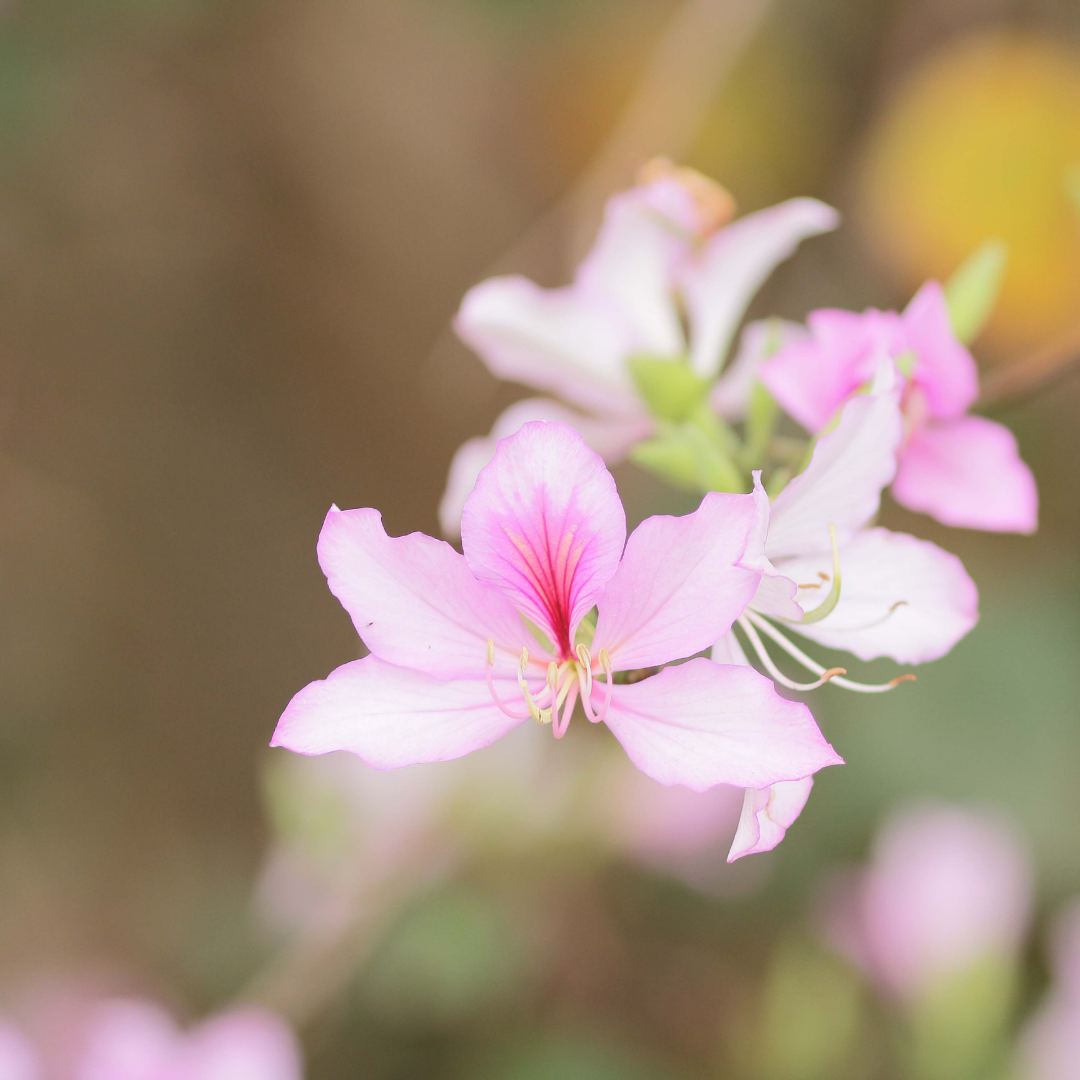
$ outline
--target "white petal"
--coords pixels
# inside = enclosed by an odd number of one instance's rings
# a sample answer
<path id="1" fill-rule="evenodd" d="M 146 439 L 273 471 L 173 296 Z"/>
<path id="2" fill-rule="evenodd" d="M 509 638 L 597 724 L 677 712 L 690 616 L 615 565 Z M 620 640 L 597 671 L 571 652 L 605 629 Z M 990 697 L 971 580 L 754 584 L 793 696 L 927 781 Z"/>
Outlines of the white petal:
<path id="1" fill-rule="evenodd" d="M 846 650 L 865 661 L 886 655 L 905 665 L 924 662 L 943 656 L 974 626 L 978 616 L 978 592 L 959 559 L 929 542 L 876 527 L 862 532 L 840 550 L 842 585 L 840 599 L 834 611 L 819 623 L 796 627 L 798 632 L 828 647 Z M 831 560 L 824 556 L 810 556 L 785 562 L 784 569 L 798 581 L 813 581 L 818 571 L 831 571 Z"/>
<path id="2" fill-rule="evenodd" d="M 700 257 L 685 267 L 680 278 L 691 321 L 691 365 L 702 377 L 711 378 L 720 370 L 736 328 L 751 299 L 776 265 L 791 255 L 803 239 L 835 228 L 839 221 L 838 212 L 816 200 L 801 197 L 744 217 L 716 233 L 707 243 Z"/>
<path id="3" fill-rule="evenodd" d="M 896 473 L 896 455 L 903 435 L 898 390 L 893 388 L 855 397 L 845 405 L 837 428 L 819 439 L 808 467 L 779 494 L 772 507 L 766 551 L 771 559 L 831 551 L 829 524 L 835 524 L 841 545 L 851 538 L 879 510 L 881 490 L 890 483 Z M 794 577 L 785 565 L 783 571 Z"/>

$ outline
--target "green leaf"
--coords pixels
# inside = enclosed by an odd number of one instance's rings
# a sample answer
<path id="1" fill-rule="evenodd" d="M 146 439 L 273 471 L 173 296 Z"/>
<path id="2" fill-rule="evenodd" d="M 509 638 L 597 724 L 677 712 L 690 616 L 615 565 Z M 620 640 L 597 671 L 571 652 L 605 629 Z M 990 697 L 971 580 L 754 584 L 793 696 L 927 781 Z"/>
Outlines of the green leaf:
<path id="1" fill-rule="evenodd" d="M 756 382 L 752 385 L 746 420 L 746 446 L 744 452 L 744 460 L 750 469 L 759 468 L 764 462 L 767 449 L 779 416 L 779 405 L 761 382 Z"/>
<path id="2" fill-rule="evenodd" d="M 714 491 L 741 492 L 745 490 L 744 479 L 733 459 L 715 444 L 700 428 L 690 424 L 685 424 L 637 444 L 630 453 L 635 463 L 677 486 L 702 492 Z"/>
<path id="3" fill-rule="evenodd" d="M 679 423 L 689 418 L 705 399 L 709 384 L 694 372 L 684 360 L 639 354 L 628 358 L 629 369 L 639 391 L 650 411 L 655 417 L 674 423 Z"/>
<path id="4" fill-rule="evenodd" d="M 1006 245 L 1001 240 L 987 240 L 969 256 L 951 276 L 944 287 L 953 329 L 958 339 L 966 344 L 975 339 L 982 330 L 996 303 L 1004 274 L 1008 254 Z"/>

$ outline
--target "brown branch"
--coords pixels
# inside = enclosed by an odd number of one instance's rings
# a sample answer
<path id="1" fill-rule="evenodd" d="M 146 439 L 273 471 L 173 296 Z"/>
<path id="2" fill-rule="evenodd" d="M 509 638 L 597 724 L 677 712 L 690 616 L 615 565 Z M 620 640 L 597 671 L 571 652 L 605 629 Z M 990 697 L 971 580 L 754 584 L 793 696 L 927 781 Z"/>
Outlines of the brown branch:
<path id="1" fill-rule="evenodd" d="M 978 403 L 980 407 L 999 405 L 1019 401 L 1047 388 L 1080 365 L 1080 323 L 1068 332 L 1026 357 L 991 369 L 982 380 L 982 389 Z"/>

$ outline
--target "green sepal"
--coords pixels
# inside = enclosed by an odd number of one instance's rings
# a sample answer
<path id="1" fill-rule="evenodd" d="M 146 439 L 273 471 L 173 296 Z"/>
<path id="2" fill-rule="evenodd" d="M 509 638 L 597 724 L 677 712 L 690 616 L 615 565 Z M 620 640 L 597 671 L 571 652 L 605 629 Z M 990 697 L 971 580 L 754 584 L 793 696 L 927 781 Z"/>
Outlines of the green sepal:
<path id="1" fill-rule="evenodd" d="M 636 386 L 652 415 L 659 419 L 674 423 L 679 423 L 688 419 L 703 402 L 710 385 L 693 371 L 683 359 L 639 354 L 628 358 L 627 363 Z"/>
<path id="2" fill-rule="evenodd" d="M 732 457 L 727 453 L 696 424 L 682 424 L 668 429 L 650 439 L 637 443 L 631 452 L 631 459 L 640 466 L 679 487 L 697 491 L 744 492 L 745 484 L 742 474 Z"/>
<path id="3" fill-rule="evenodd" d="M 967 344 L 974 340 L 984 327 L 996 304 L 1005 270 L 1008 252 L 1005 244 L 1000 240 L 992 239 L 984 242 L 962 263 L 945 284 L 944 289 L 954 333 L 961 342 Z"/>

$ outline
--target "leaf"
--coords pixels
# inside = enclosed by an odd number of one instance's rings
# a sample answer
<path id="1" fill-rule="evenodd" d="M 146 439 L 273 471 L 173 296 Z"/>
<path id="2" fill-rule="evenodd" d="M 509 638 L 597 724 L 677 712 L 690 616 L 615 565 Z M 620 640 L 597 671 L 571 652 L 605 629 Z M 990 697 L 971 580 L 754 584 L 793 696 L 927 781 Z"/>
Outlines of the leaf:
<path id="1" fill-rule="evenodd" d="M 683 359 L 662 357 L 640 354 L 629 357 L 627 363 L 639 392 L 654 417 L 674 423 L 679 423 L 689 418 L 705 399 L 709 384 L 694 372 Z"/>
<path id="2" fill-rule="evenodd" d="M 759 468 L 763 463 L 779 414 L 779 405 L 762 383 L 755 381 L 751 389 L 746 419 L 746 443 L 744 458 L 749 468 Z"/>
<path id="3" fill-rule="evenodd" d="M 685 424 L 636 445 L 631 452 L 631 458 L 635 463 L 677 486 L 703 492 L 713 491 L 742 492 L 746 489 L 743 477 L 731 456 L 727 454 L 697 427 Z"/>
<path id="4" fill-rule="evenodd" d="M 997 301 L 1007 261 L 1007 247 L 1002 241 L 992 239 L 986 241 L 971 254 L 951 276 L 944 287 L 953 329 L 958 339 L 966 344 L 974 340 L 984 327 Z"/>

